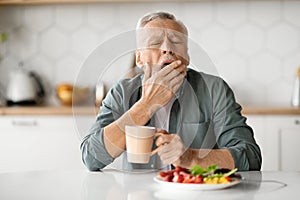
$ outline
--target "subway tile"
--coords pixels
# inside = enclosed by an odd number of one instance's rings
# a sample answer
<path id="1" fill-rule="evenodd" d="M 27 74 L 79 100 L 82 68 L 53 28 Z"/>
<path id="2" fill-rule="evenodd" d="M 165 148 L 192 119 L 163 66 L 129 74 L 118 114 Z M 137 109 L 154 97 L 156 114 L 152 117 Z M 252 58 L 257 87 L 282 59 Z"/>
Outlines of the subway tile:
<path id="1" fill-rule="evenodd" d="M 217 67 L 219 73 L 221 77 L 222 77 L 231 85 L 237 85 L 241 83 L 246 80 L 246 75 L 247 63 L 245 59 L 235 53 L 224 54 L 221 58 L 218 58 Z"/>
<path id="2" fill-rule="evenodd" d="M 272 102 L 273 105 L 285 106 L 289 106 L 291 105 L 292 95 L 292 85 L 285 82 L 286 81 L 280 80 L 278 80 L 272 83 L 273 84 L 268 85 L 267 90 L 267 100 L 268 102 Z"/>
<path id="3" fill-rule="evenodd" d="M 23 61 L 34 55 L 37 51 L 37 37 L 36 33 L 22 26 L 14 30 L 14 32 L 9 35 L 7 43 L 9 52 L 21 61 L 22 60 Z"/>
<path id="4" fill-rule="evenodd" d="M 43 54 L 49 58 L 55 60 L 59 58 L 63 55 L 67 53 L 68 40 L 68 36 L 63 32 L 54 27 L 53 29 L 53 27 L 45 31 L 41 36 L 41 45 L 40 49 Z"/>
<path id="5" fill-rule="evenodd" d="M 75 83 L 77 76 L 80 71 L 81 63 L 82 65 L 82 60 L 81 60 L 76 57 L 72 55 L 71 55 L 61 59 L 57 64 L 55 68 L 55 78 L 54 83 L 57 87 L 58 84 L 64 83 L 68 83 L 72 84 Z"/>
<path id="6" fill-rule="evenodd" d="M 41 31 L 53 24 L 54 20 L 54 7 L 52 6 L 34 6 L 30 7 L 25 7 L 24 15 L 23 19 L 24 21 L 24 25 L 30 29 L 31 30 L 37 32 Z"/>
<path id="7" fill-rule="evenodd" d="M 298 1 L 283 1 L 283 8 L 284 18 L 295 25 L 299 28 L 300 24 L 300 2 Z"/>
<path id="8" fill-rule="evenodd" d="M 264 37 L 264 33 L 262 30 L 255 26 L 250 24 L 248 24 L 238 28 L 234 33 L 234 42 L 233 44 L 235 49 L 247 56 L 250 56 L 256 53 L 263 48 Z"/>
<path id="9" fill-rule="evenodd" d="M 259 105 L 264 106 L 270 103 L 271 102 L 267 102 L 267 97 L 266 90 L 265 86 L 257 83 L 249 79 L 248 79 L 241 83 L 243 85 L 234 85 L 232 88 L 234 92 L 237 102 L 243 105 L 252 106 L 250 105 L 261 106 Z"/>
<path id="10" fill-rule="evenodd" d="M 275 81 L 280 80 L 282 71 L 281 64 L 281 62 L 279 58 L 269 53 L 262 53 L 255 58 L 250 60 L 249 73 L 250 79 L 254 81 L 259 84 L 261 84 L 267 86 L 271 84 Z"/>
<path id="11" fill-rule="evenodd" d="M 281 20 L 281 2 L 279 1 L 249 1 L 249 17 L 251 21 L 263 27 L 267 27 L 272 25 L 277 22 Z"/>
<path id="12" fill-rule="evenodd" d="M 85 8 L 84 4 L 80 5 L 59 5 L 57 6 L 55 16 L 56 14 L 56 23 L 59 28 L 64 29 L 62 30 L 72 31 L 78 28 L 83 22 L 83 17 L 85 12 Z"/>
<path id="13" fill-rule="evenodd" d="M 87 10 L 87 23 L 98 30 L 106 30 L 108 29 L 114 24 L 117 13 L 116 10 L 116 6 L 112 6 L 111 4 L 89 4 Z"/>
<path id="14" fill-rule="evenodd" d="M 201 41 L 204 47 L 208 52 L 208 54 L 213 54 L 213 55 L 217 54 L 221 54 L 229 51 L 231 44 L 231 36 L 230 32 L 226 30 L 220 26 L 214 25 L 207 27 L 201 34 Z"/>
<path id="15" fill-rule="evenodd" d="M 128 31 L 129 30 L 134 30 L 136 27 L 138 21 L 141 17 L 150 12 L 155 11 L 157 10 L 153 8 L 152 4 L 148 3 L 137 4 L 133 4 L 119 3 L 117 7 L 117 15 L 116 22 L 117 24 L 114 26 L 118 26 L 118 24 L 119 24 L 124 27 L 129 27 Z"/>
<path id="16" fill-rule="evenodd" d="M 213 19 L 213 9 L 212 2 L 206 2 L 201 4 L 197 3 L 189 3 L 183 4 L 181 10 L 182 14 L 182 18 L 180 18 L 183 22 L 189 26 L 198 29 L 196 28 L 201 28 L 211 23 Z M 190 28 L 188 27 L 187 27 L 188 29 Z"/>
<path id="17" fill-rule="evenodd" d="M 267 40 L 267 46 L 270 50 L 279 55 L 282 56 L 286 55 L 293 51 L 295 51 L 298 46 L 299 48 L 299 41 L 300 33 L 299 29 L 297 29 L 285 23 L 281 23 L 273 27 L 268 31 Z"/>
<path id="18" fill-rule="evenodd" d="M 99 35 L 95 32 L 94 31 L 89 29 L 90 28 L 81 28 L 72 34 L 71 38 L 72 40 L 72 51 L 77 54 L 85 58 L 97 47 L 100 43 Z"/>
<path id="19" fill-rule="evenodd" d="M 232 28 L 239 25 L 246 20 L 247 8 L 247 1 L 220 1 L 216 2 L 215 12 L 216 14 L 215 15 L 216 21 L 229 28 Z"/>

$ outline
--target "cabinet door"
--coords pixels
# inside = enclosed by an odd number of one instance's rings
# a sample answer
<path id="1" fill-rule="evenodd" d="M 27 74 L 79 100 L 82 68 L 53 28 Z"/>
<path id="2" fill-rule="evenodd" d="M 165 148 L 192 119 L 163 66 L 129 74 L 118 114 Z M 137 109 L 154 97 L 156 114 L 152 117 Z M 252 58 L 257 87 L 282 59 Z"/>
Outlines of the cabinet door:
<path id="1" fill-rule="evenodd" d="M 247 124 L 252 128 L 254 133 L 254 137 L 261 150 L 262 158 L 262 165 L 261 170 L 266 170 L 266 166 L 268 166 L 268 159 L 266 159 L 267 155 L 266 156 L 267 152 L 265 149 L 266 144 L 265 141 L 266 136 L 265 125 L 265 117 L 260 115 L 248 115 L 247 118 Z"/>
<path id="2" fill-rule="evenodd" d="M 266 126 L 266 139 L 265 137 L 266 143 L 266 154 L 268 161 L 268 165 L 267 169 L 269 170 L 296 171 L 300 171 L 300 159 L 299 161 L 300 153 L 300 145 L 299 147 L 300 139 L 300 116 L 277 115 L 279 116 L 267 116 L 266 121 L 267 121 Z"/>
<path id="3" fill-rule="evenodd" d="M 280 153 L 279 156 L 279 170 L 288 171 L 300 171 L 300 121 L 300 117 L 289 117 L 284 120 L 283 119 L 282 126 L 280 129 L 278 137 L 279 137 L 279 142 L 278 144 Z"/>
<path id="4" fill-rule="evenodd" d="M 73 118 L 68 116 L 66 117 L 56 116 L 50 117 L 32 116 L 28 117 L 20 116 L 16 116 L 12 117 L 0 117 L 1 130 L 0 134 L 1 138 L 0 143 L 0 172 L 33 170 L 56 169 L 75 169 L 84 168 L 81 160 L 80 145 L 81 139 L 78 135 L 75 122 Z M 85 121 L 90 122 L 93 118 Z"/>

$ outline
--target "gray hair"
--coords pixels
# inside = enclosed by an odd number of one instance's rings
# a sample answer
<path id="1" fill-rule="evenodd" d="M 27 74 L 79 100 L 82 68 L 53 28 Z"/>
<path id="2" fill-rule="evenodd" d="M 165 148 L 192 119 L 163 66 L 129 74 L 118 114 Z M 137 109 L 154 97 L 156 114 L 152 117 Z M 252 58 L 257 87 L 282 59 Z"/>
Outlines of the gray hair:
<path id="1" fill-rule="evenodd" d="M 139 20 L 137 24 L 136 29 L 138 29 L 142 28 L 148 23 L 153 20 L 158 18 L 161 19 L 169 19 L 174 21 L 178 23 L 183 29 L 186 33 L 187 35 L 188 33 L 188 31 L 186 27 L 181 21 L 176 19 L 176 17 L 172 14 L 167 12 L 157 11 L 159 12 L 155 12 L 149 13 L 145 15 L 141 18 Z"/>

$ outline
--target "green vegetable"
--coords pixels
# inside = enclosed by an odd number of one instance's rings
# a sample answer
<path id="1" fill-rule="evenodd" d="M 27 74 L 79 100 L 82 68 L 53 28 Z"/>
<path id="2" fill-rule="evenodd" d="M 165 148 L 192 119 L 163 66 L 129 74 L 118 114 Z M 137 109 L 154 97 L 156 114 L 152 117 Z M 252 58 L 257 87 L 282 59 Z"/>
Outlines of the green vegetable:
<path id="1" fill-rule="evenodd" d="M 203 176 L 204 174 L 208 174 L 213 173 L 217 168 L 218 170 L 218 166 L 214 164 L 207 167 L 208 168 L 203 168 L 198 165 L 194 165 L 190 170 L 190 173 L 193 175 L 199 175 Z"/>
<path id="2" fill-rule="evenodd" d="M 238 169 L 236 168 L 234 169 L 232 169 L 232 170 L 228 172 L 223 175 L 225 177 L 230 176 L 230 175 L 235 173 Z"/>
<path id="3" fill-rule="evenodd" d="M 214 164 L 207 167 L 208 168 L 203 168 L 198 165 L 195 165 L 189 170 L 191 174 L 195 176 L 198 175 L 205 177 L 211 178 L 218 177 L 225 177 L 229 176 L 233 174 L 238 170 L 237 168 L 233 169 L 230 171 L 226 173 L 214 173 L 218 168 L 218 166 Z"/>

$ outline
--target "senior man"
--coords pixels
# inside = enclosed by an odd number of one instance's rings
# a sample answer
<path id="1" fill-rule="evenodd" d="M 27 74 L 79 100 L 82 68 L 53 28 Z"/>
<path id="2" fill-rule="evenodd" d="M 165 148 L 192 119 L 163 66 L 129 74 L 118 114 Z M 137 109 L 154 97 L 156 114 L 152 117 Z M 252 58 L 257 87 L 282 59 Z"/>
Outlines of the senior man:
<path id="1" fill-rule="evenodd" d="M 196 164 L 206 167 L 212 164 L 231 169 L 236 167 L 240 170 L 261 170 L 261 152 L 255 141 L 252 130 L 246 123 L 246 118 L 241 115 L 241 106 L 236 103 L 232 90 L 221 78 L 186 68 L 189 64 L 187 29 L 184 24 L 175 18 L 172 14 L 164 12 L 154 12 L 146 15 L 139 20 L 137 27 L 137 38 L 138 48 L 135 53 L 137 66 L 143 69 L 144 73 L 133 78 L 119 81 L 109 92 L 104 100 L 96 121 L 90 131 L 81 144 L 82 158 L 88 169 L 92 171 L 100 170 L 114 161 L 114 159 L 122 155 L 126 157 L 124 153 L 126 149 L 124 125 L 149 125 L 158 128 L 157 138 L 155 143 L 159 148 L 158 155 L 152 156 L 148 164 L 140 164 L 128 163 L 126 159 L 123 160 L 123 169 L 143 169 L 160 168 L 164 166 L 178 166 L 189 168 Z"/>

